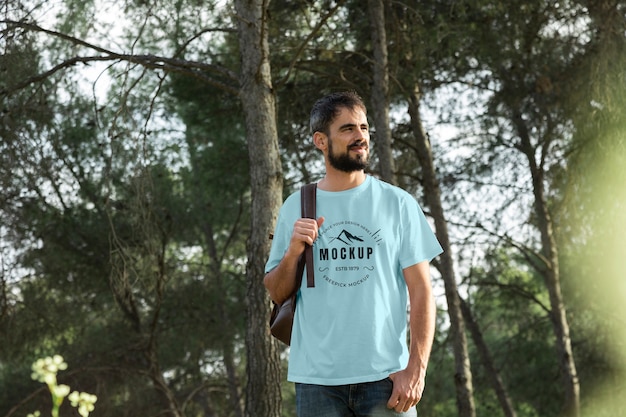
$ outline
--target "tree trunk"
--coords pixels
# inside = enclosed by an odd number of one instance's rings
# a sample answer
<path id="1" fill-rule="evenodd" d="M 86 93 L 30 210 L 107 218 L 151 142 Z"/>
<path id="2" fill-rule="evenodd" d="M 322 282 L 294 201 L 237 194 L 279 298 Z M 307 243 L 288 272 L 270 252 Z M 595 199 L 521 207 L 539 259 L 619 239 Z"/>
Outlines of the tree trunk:
<path id="1" fill-rule="evenodd" d="M 235 0 L 241 58 L 240 97 L 245 116 L 250 165 L 252 203 L 251 218 L 251 235 L 248 243 L 246 336 L 247 374 L 245 416 L 281 417 L 281 376 L 279 352 L 277 342 L 271 337 L 268 324 L 270 305 L 268 296 L 262 282 L 264 274 L 264 265 L 269 254 L 270 242 L 268 237 L 272 230 L 282 199 L 282 174 L 277 135 L 275 104 L 270 71 L 267 20 L 268 1 L 258 0 Z"/>
<path id="2" fill-rule="evenodd" d="M 164 377 L 160 367 L 158 356 L 156 350 L 156 346 L 151 346 L 144 353 L 149 365 L 149 369 L 147 371 L 150 376 L 156 390 L 163 395 L 162 399 L 163 399 L 165 409 L 160 414 L 173 417 L 185 417 L 179 405 L 175 394 L 169 386 Z"/>
<path id="3" fill-rule="evenodd" d="M 458 412 L 460 417 L 476 417 L 473 395 L 473 388 L 468 347 L 465 331 L 465 326 L 460 304 L 453 263 L 452 252 L 447 229 L 447 225 L 444 215 L 439 186 L 435 171 L 432 153 L 429 140 L 425 133 L 419 110 L 421 96 L 417 85 L 409 97 L 409 113 L 416 142 L 417 155 L 421 165 L 426 203 L 430 210 L 435 223 L 437 237 L 444 251 L 440 258 L 440 271 L 444 284 L 450 322 L 450 332 L 455 360 L 455 383 Z"/>
<path id="4" fill-rule="evenodd" d="M 221 336 L 222 338 L 223 361 L 226 372 L 230 402 L 232 409 L 232 414 L 236 417 L 244 417 L 244 412 L 240 392 L 239 379 L 237 376 L 234 354 L 234 336 L 232 321 L 227 312 L 225 297 L 227 293 L 224 283 L 222 269 L 223 260 L 219 256 L 214 237 L 215 235 L 214 230 L 210 221 L 205 221 L 203 228 L 206 249 L 208 258 L 210 259 L 211 276 L 215 279 L 217 293 L 225 296 L 217 299 L 217 310 L 223 325 L 224 330 Z"/>
<path id="5" fill-rule="evenodd" d="M 488 377 L 490 379 L 505 416 L 508 417 L 516 417 L 516 413 L 513 407 L 511 399 L 496 367 L 488 347 L 484 340 L 482 333 L 472 314 L 471 310 L 467 302 L 458 295 L 462 312 L 466 323 L 478 352 Z"/>
<path id="6" fill-rule="evenodd" d="M 539 273 L 543 276 L 549 295 L 551 308 L 550 315 L 556 340 L 556 346 L 559 364 L 563 380 L 563 387 L 565 395 L 564 404 L 564 415 L 570 417 L 578 417 L 580 413 L 580 387 L 572 349 L 566 312 L 561 292 L 560 273 L 557 244 L 554 235 L 554 227 L 545 197 L 544 175 L 543 166 L 537 163 L 535 149 L 531 142 L 528 128 L 520 113 L 513 109 L 513 122 L 516 128 L 520 141 L 518 148 L 525 156 L 528 162 L 532 180 L 534 200 L 534 209 L 541 238 L 541 249 L 542 261 L 545 266 Z M 548 145 L 544 143 L 543 148 L 547 149 Z"/>
<path id="7" fill-rule="evenodd" d="M 228 386 L 228 390 L 230 398 L 230 402 L 232 409 L 232 415 L 235 417 L 244 417 L 243 405 L 241 401 L 239 378 L 237 376 L 233 343 L 232 339 L 229 338 L 222 343 L 223 349 L 223 358 L 227 376 Z"/>
<path id="8" fill-rule="evenodd" d="M 370 24 L 372 31 L 373 65 L 373 82 L 371 96 L 373 119 L 375 130 L 375 143 L 380 166 L 380 173 L 381 179 L 389 183 L 396 184 L 394 160 L 392 156 L 391 143 L 391 134 L 389 118 L 388 82 L 388 57 L 385 26 L 384 0 L 368 0 L 368 9 L 370 17 Z"/>

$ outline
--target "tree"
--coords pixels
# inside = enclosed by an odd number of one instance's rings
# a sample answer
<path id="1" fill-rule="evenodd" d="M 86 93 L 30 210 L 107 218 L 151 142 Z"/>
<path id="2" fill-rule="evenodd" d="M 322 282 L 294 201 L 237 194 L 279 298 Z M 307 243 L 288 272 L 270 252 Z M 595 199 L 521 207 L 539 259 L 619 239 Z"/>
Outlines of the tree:
<path id="1" fill-rule="evenodd" d="M 444 281 L 450 327 L 455 360 L 455 372 L 454 376 L 459 416 L 475 416 L 475 408 L 473 396 L 473 387 L 468 348 L 466 337 L 465 324 L 461 308 L 461 301 L 459 297 L 453 263 L 452 251 L 442 204 L 440 191 L 434 165 L 434 160 L 429 140 L 424 130 L 421 120 L 419 103 L 421 99 L 419 91 L 415 89 L 409 99 L 409 111 L 413 133 L 415 137 L 415 148 L 421 167 L 426 201 L 434 220 L 437 237 L 445 251 L 439 258 L 439 269 Z"/>
<path id="2" fill-rule="evenodd" d="M 620 264 L 625 255 L 623 246 L 619 242 L 626 231 L 626 220 L 624 208 L 626 201 L 622 185 L 626 179 L 626 160 L 625 112 L 626 82 L 624 71 L 626 46 L 626 12 L 622 2 L 581 1 L 575 3 L 588 12 L 588 26 L 585 33 L 590 39 L 572 72 L 573 85 L 565 94 L 566 110 L 576 129 L 572 141 L 569 169 L 563 188 L 564 200 L 560 241 L 568 242 L 564 256 L 564 274 L 572 278 L 565 290 L 577 312 L 571 329 L 584 337 L 575 346 L 581 381 L 581 402 L 583 415 L 611 416 L 624 414 L 623 407 L 613 399 L 623 397 L 626 387 L 623 382 L 625 369 L 623 353 L 626 339 L 620 317 L 624 311 L 623 269 Z M 585 322 L 581 317 L 592 318 Z"/>
<path id="3" fill-rule="evenodd" d="M 546 288 L 550 296 L 550 314 L 555 336 L 555 343 L 563 379 L 564 403 L 567 415 L 579 416 L 579 382 L 572 349 L 568 322 L 561 289 L 561 278 L 559 264 L 559 252 L 555 234 L 555 228 L 546 185 L 550 175 L 559 165 L 555 156 L 558 152 L 561 128 L 566 123 L 560 115 L 551 81 L 562 75 L 568 62 L 561 61 L 562 54 L 554 55 L 555 51 L 567 50 L 571 47 L 568 39 L 561 43 L 561 48 L 553 48 L 557 39 L 542 36 L 541 32 L 552 19 L 552 13 L 559 13 L 549 5 L 537 5 L 533 7 L 522 7 L 520 22 L 525 21 L 524 27 L 509 24 L 500 17 L 484 16 L 495 27 L 505 22 L 505 27 L 495 29 L 500 35 L 493 39 L 511 60 L 506 63 L 486 57 L 485 61 L 500 86 L 490 102 L 495 116 L 507 119 L 513 134 L 500 132 L 496 140 L 506 146 L 519 151 L 525 160 L 532 183 L 534 225 L 539 234 L 539 251 L 533 265 L 544 278 Z M 503 32 L 512 36 L 501 36 Z M 534 51 L 530 55 L 525 51 Z"/>
<path id="4" fill-rule="evenodd" d="M 234 348 L 244 320 L 232 315 L 245 298 L 237 289 L 238 264 L 225 261 L 244 258 L 241 242 L 247 228 L 240 227 L 247 201 L 234 174 L 226 187 L 197 156 L 205 138 L 193 137 L 192 124 L 187 148 L 169 130 L 152 129 L 151 119 L 163 104 L 159 95 L 167 78 L 157 56 L 120 54 L 59 31 L 17 19 L 9 22 L 10 27 L 34 37 L 39 33 L 52 43 L 61 40 L 55 51 L 62 55 L 67 45 L 90 48 L 103 55 L 79 57 L 59 57 L 60 63 L 48 71 L 30 65 L 31 74 L 18 73 L 19 67 L 9 66 L 12 82 L 3 89 L 3 99 L 11 111 L 23 112 L 23 118 L 8 115 L 4 139 L 13 135 L 17 140 L 7 143 L 7 151 L 24 155 L 2 168 L 8 170 L 16 163 L 28 168 L 10 181 L 15 193 L 7 194 L 2 210 L 15 221 L 13 243 L 36 242 L 22 259 L 22 265 L 33 269 L 34 285 L 29 286 L 26 278 L 19 282 L 21 305 L 3 325 L 3 333 L 10 335 L 16 346 L 25 346 L 27 335 L 39 349 L 72 349 L 71 358 L 81 361 L 80 372 L 72 377 L 84 380 L 87 372 L 99 381 L 118 382 L 105 396 L 98 412 L 120 414 L 116 401 L 134 391 L 133 402 L 124 404 L 125 410 L 162 411 L 178 416 L 193 410 L 222 408 L 223 399 L 231 401 L 229 409 L 236 415 L 239 401 Z M 81 92 L 71 75 L 73 62 L 96 62 L 101 59 L 122 62 L 140 62 L 148 68 L 156 68 L 152 79 L 147 71 L 121 70 L 118 100 L 97 107 L 89 100 L 81 100 Z M 44 84 L 73 94 L 71 104 L 49 93 L 40 102 L 54 106 L 57 119 L 49 117 L 38 128 L 31 120 L 40 116 L 14 100 L 18 97 L 28 97 L 30 88 L 41 91 Z M 69 302 L 95 312 L 66 322 L 67 329 L 38 322 L 27 311 L 45 299 L 55 301 L 48 317 L 53 321 L 63 316 Z M 219 161 L 232 146 L 221 146 L 213 136 L 201 157 Z M 221 373 L 218 356 L 223 358 L 229 389 L 228 396 L 214 392 Z M 203 192 L 207 187 L 199 187 L 193 176 L 213 182 L 222 195 L 221 201 Z M 192 172 L 171 167 L 186 165 L 181 149 L 189 149 Z M 20 355 L 31 361 L 32 350 L 5 356 L 3 361 L 18 360 Z M 232 324 L 223 331 L 223 322 L 207 323 L 206 317 L 221 317 Z M 174 66 L 185 66 L 194 61 L 163 58 Z M 63 342 L 77 334 L 87 335 L 81 344 Z M 104 305 L 87 304 L 95 291 Z M 87 317 L 98 317 L 98 326 L 87 327 Z M 38 149 L 30 147 L 29 137 L 38 138 Z M 133 118 L 139 110 L 145 118 L 137 124 Z M 72 288 L 64 298 L 56 288 Z M 197 244 L 204 248 L 206 256 L 196 255 Z M 80 276 L 80 286 L 66 286 Z M 194 197 L 206 202 L 211 204 L 197 206 Z M 216 237 L 229 234 L 230 238 L 216 242 Z M 182 198 L 192 201 L 186 211 Z M 186 274 L 178 270 L 180 264 L 186 264 Z M 54 284 L 40 285 L 53 276 Z M 15 324 L 25 330 L 15 333 Z M 48 180 L 37 180 L 37 172 Z M 207 376 L 207 367 L 216 369 Z M 17 200 L 20 193 L 28 200 Z M 108 127 L 104 135 L 99 126 Z"/>
<path id="5" fill-rule="evenodd" d="M 482 6 L 479 2 L 465 11 L 470 19 L 468 29 L 480 31 L 472 50 L 476 53 L 476 76 L 467 82 L 483 86 L 488 93 L 488 112 L 481 119 L 487 145 L 476 158 L 481 164 L 483 172 L 491 172 L 496 161 L 505 161 L 517 178 L 528 179 L 530 201 L 527 209 L 520 206 L 521 210 L 529 210 L 528 224 L 537 237 L 515 245 L 543 278 L 550 301 L 550 315 L 562 380 L 565 414 L 578 416 L 580 399 L 579 383 L 562 289 L 557 222 L 559 203 L 558 190 L 565 167 L 565 151 L 573 131 L 568 127 L 571 122 L 565 115 L 562 92 L 567 91 L 573 71 L 577 66 L 583 46 L 572 32 L 554 30 L 554 25 L 583 28 L 578 8 L 572 4 L 565 8 L 548 3 L 526 4 L 511 8 L 491 4 Z M 502 233 L 503 239 L 508 242 L 514 241 L 508 233 Z M 516 166 L 525 166 L 527 171 L 514 170 Z M 521 195 L 517 193 L 518 202 L 523 201 Z M 485 153 L 493 156 L 485 159 Z"/>
<path id="6" fill-rule="evenodd" d="M 392 154 L 390 122 L 389 117 L 389 76 L 385 12 L 385 2 L 381 0 L 368 0 L 368 7 L 370 24 L 372 31 L 371 39 L 372 47 L 372 73 L 373 77 L 371 101 L 375 130 L 375 141 L 380 167 L 380 173 L 381 179 L 392 184 L 396 184 L 395 175 L 395 169 Z"/>
<path id="7" fill-rule="evenodd" d="M 269 254 L 269 234 L 273 229 L 272 224 L 276 220 L 282 199 L 282 175 L 276 128 L 275 103 L 271 77 L 267 31 L 268 24 L 267 5 L 264 1 L 236 0 L 235 5 L 237 13 L 242 64 L 240 97 L 244 110 L 251 170 L 250 174 L 252 197 L 252 224 L 248 250 L 247 344 L 248 376 L 246 403 L 246 415 L 280 416 L 280 362 L 278 354 L 278 342 L 270 336 L 268 325 L 269 300 L 261 279 L 264 275 L 264 261 Z"/>

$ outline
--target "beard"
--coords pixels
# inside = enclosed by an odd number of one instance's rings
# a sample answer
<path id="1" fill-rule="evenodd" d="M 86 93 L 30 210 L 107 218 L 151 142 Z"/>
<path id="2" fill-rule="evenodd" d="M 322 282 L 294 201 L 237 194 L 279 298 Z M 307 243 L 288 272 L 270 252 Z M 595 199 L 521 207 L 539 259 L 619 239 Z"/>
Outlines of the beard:
<path id="1" fill-rule="evenodd" d="M 336 169 L 348 173 L 364 170 L 368 166 L 369 160 L 369 154 L 363 155 L 358 154 L 354 157 L 350 155 L 350 148 L 349 146 L 345 153 L 337 155 L 334 154 L 333 145 L 332 146 L 333 141 L 329 139 L 328 144 L 328 159 L 331 166 Z"/>

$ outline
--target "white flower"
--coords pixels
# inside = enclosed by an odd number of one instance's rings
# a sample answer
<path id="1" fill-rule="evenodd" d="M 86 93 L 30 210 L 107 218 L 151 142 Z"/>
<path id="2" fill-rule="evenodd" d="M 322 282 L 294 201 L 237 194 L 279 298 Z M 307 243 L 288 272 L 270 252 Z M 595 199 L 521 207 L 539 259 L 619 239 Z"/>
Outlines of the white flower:
<path id="1" fill-rule="evenodd" d="M 73 391 L 68 397 L 69 401 L 70 401 L 72 406 L 75 407 L 76 407 L 79 401 L 79 392 L 77 391 Z"/>
<path id="2" fill-rule="evenodd" d="M 72 406 L 78 408 L 79 414 L 83 417 L 88 417 L 90 412 L 96 409 L 94 405 L 97 400 L 97 396 L 87 393 L 75 391 L 70 393 L 70 387 L 63 384 L 57 385 L 57 380 L 56 376 L 58 371 L 67 369 L 67 364 L 61 355 L 55 355 L 52 357 L 47 357 L 43 359 L 39 359 L 33 363 L 31 378 L 46 383 L 53 397 L 53 407 L 54 405 L 53 414 L 58 416 L 58 409 L 66 396 L 68 398 Z M 40 417 L 40 412 L 36 411 L 26 417 Z M 56 409 L 57 414 L 54 414 Z"/>
<path id="3" fill-rule="evenodd" d="M 59 398 L 63 398 L 67 396 L 70 392 L 70 387 L 66 385 L 62 384 L 52 388 L 52 394 L 57 397 Z"/>
<path id="4" fill-rule="evenodd" d="M 97 396 L 87 393 L 74 391 L 68 397 L 73 407 L 77 407 L 79 414 L 83 417 L 88 417 L 89 413 L 95 409 L 94 405 L 97 400 Z"/>
<path id="5" fill-rule="evenodd" d="M 57 374 L 48 372 L 43 374 L 41 379 L 40 380 L 41 382 L 45 382 L 47 385 L 52 386 L 56 384 L 56 375 Z"/>
<path id="6" fill-rule="evenodd" d="M 40 382 L 43 382 L 50 386 L 56 385 L 56 375 L 58 371 L 67 369 L 67 363 L 65 363 L 63 357 L 59 355 L 55 355 L 52 357 L 47 357 L 43 359 L 39 359 L 33 363 L 32 367 L 33 373 L 31 374 L 31 378 Z"/>
<path id="7" fill-rule="evenodd" d="M 54 358 L 53 356 L 52 361 L 57 370 L 66 370 L 68 365 L 67 364 L 64 360 L 62 356 L 58 355 L 54 355 Z"/>

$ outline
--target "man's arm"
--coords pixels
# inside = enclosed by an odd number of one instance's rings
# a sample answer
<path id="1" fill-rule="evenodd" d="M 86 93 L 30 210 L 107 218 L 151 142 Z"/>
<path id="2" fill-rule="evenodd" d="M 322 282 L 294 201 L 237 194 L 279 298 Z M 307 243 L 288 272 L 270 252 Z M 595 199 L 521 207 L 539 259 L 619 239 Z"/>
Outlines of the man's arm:
<path id="1" fill-rule="evenodd" d="M 264 284 L 268 291 L 271 299 L 277 303 L 281 303 L 289 297 L 295 289 L 296 283 L 295 276 L 299 257 L 304 252 L 306 244 L 312 245 L 318 235 L 318 229 L 324 221 L 323 217 L 316 219 L 300 218 L 295 222 L 289 246 L 279 264 L 265 275 L 264 280 Z"/>
<path id="2" fill-rule="evenodd" d="M 393 391 L 388 403 L 388 407 L 393 409 L 397 412 L 405 412 L 420 401 L 424 388 L 426 371 L 434 337 L 436 313 L 436 307 L 432 291 L 430 275 L 430 266 L 428 260 L 403 269 L 403 274 L 408 288 L 410 304 L 409 324 L 410 332 L 410 341 L 409 360 L 406 369 L 389 375 L 393 382 Z"/>

